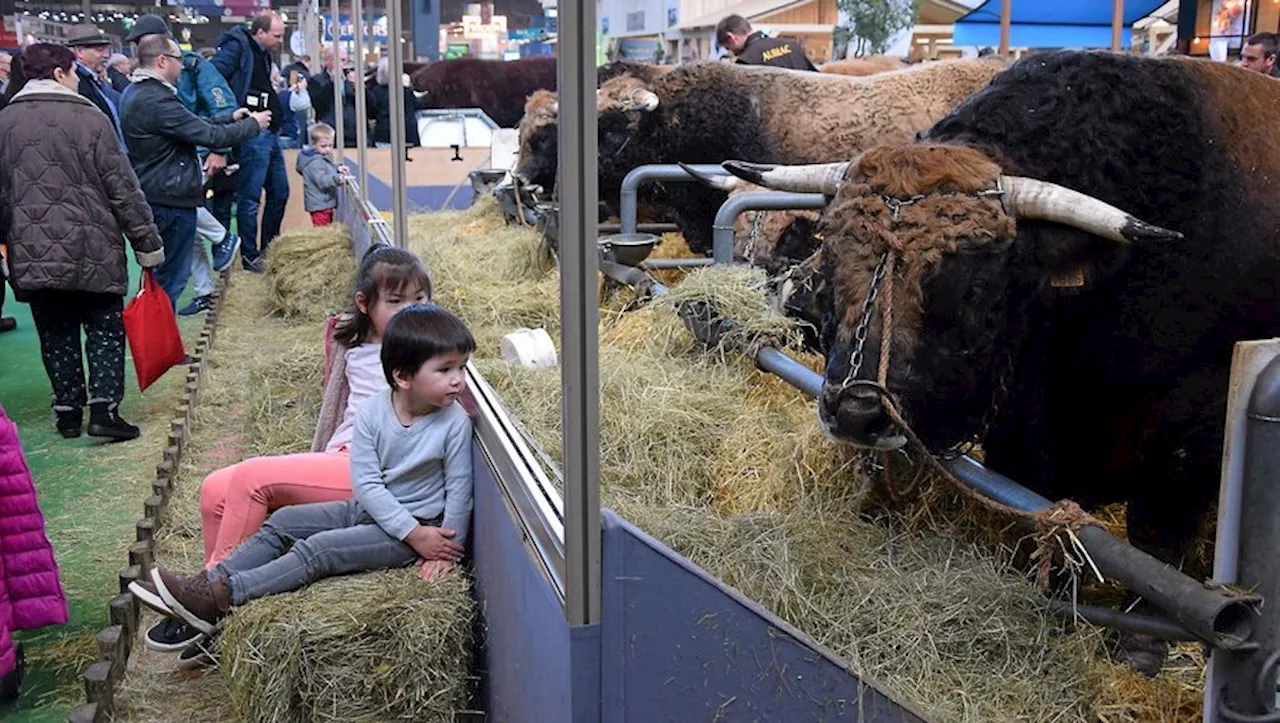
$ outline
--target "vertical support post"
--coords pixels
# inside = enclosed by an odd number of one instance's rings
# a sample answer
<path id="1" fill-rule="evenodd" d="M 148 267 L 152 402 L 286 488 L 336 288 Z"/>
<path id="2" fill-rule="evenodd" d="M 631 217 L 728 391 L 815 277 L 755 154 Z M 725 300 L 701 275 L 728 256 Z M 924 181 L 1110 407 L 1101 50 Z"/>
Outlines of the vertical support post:
<path id="1" fill-rule="evenodd" d="M 1114 0 L 1113 9 L 1111 44 L 1112 52 L 1119 52 L 1122 48 L 1122 36 L 1124 5 L 1124 0 Z"/>
<path id="2" fill-rule="evenodd" d="M 403 73 L 403 61 L 401 0 L 387 0 L 388 32 L 388 86 L 392 156 L 392 178 L 394 235 L 393 240 L 398 247 L 407 248 L 408 244 L 407 229 L 405 161 L 406 143 Z"/>
<path id="3" fill-rule="evenodd" d="M 367 203 L 368 196 L 367 137 L 368 128 L 365 89 L 364 58 L 365 53 L 363 43 L 365 26 L 363 0 L 352 0 L 354 27 L 354 54 L 356 59 L 355 104 L 357 155 L 357 162 L 359 169 L 359 183 L 362 203 Z"/>
<path id="4" fill-rule="evenodd" d="M 425 59 L 431 62 L 439 61 L 440 41 L 440 0 L 413 0 L 412 23 L 413 47 L 415 58 L 420 59 Z"/>
<path id="5" fill-rule="evenodd" d="M 1000 41 L 999 54 L 1003 56 L 1010 56 L 1010 41 L 1012 0 L 1002 0 L 1000 32 Z"/>
<path id="6" fill-rule="evenodd" d="M 1263 372 L 1280 358 L 1280 340 L 1237 342 L 1233 353 L 1229 385 L 1217 519 L 1214 562 L 1212 578 L 1216 583 L 1237 584 L 1246 577 L 1242 566 L 1245 547 L 1261 541 L 1246 538 L 1245 520 L 1247 457 L 1258 451 L 1250 430 L 1250 399 L 1255 395 L 1255 386 L 1260 384 Z M 1203 723 L 1217 723 L 1224 719 L 1217 712 L 1224 688 L 1232 678 L 1232 663 L 1228 654 L 1214 649 L 1210 656 L 1205 687 Z M 1255 623 L 1255 629 L 1263 635 L 1275 634 L 1263 631 L 1269 627 L 1274 631 L 1274 624 L 1260 618 Z"/>
<path id="7" fill-rule="evenodd" d="M 1192 51 L 1192 45 L 1196 30 L 1198 3 L 1194 2 L 1180 2 L 1178 7 L 1177 24 L 1177 36 L 1176 45 L 1178 54 L 1190 55 Z"/>
<path id="8" fill-rule="evenodd" d="M 340 0 L 331 0 L 331 39 L 334 56 L 334 98 L 335 156 L 341 163 L 344 158 L 344 114 L 343 93 L 344 77 L 342 56 L 340 16 Z"/>
<path id="9" fill-rule="evenodd" d="M 571 627 L 596 624 L 601 619 L 601 539 L 599 490 L 598 387 L 598 287 L 597 226 L 598 202 L 595 37 L 595 0 L 572 0 L 561 5 L 558 54 L 559 124 L 559 157 L 561 280 L 562 337 L 563 441 L 566 502 L 566 615 Z"/>
<path id="10" fill-rule="evenodd" d="M 1238 513 L 1237 584 L 1255 591 L 1268 601 L 1280 600 L 1280 558 L 1274 553 L 1280 541 L 1280 528 L 1274 523 L 1280 511 L 1280 488 L 1274 483 L 1280 472 L 1280 357 L 1275 357 L 1257 376 L 1250 394 L 1244 436 L 1244 453 Z M 1245 719 L 1276 719 L 1277 667 L 1280 663 L 1280 610 L 1274 604 L 1262 606 L 1258 611 L 1251 642 L 1258 643 L 1258 650 L 1214 651 L 1222 660 L 1214 672 L 1223 674 L 1217 680 L 1227 708 Z"/>

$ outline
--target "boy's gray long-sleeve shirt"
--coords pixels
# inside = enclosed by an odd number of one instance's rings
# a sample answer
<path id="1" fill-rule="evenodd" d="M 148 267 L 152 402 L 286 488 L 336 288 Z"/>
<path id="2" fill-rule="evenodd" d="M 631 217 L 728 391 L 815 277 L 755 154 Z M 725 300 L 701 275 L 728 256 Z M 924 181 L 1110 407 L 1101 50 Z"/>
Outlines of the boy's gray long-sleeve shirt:
<path id="1" fill-rule="evenodd" d="M 448 407 L 423 417 L 407 428 L 396 417 L 389 390 L 368 398 L 357 411 L 351 453 L 351 476 L 353 492 L 360 505 L 387 534 L 403 541 L 421 521 L 443 515 L 442 527 L 456 530 L 455 541 L 465 545 L 472 508 L 472 424 L 462 405 L 456 401 Z"/>

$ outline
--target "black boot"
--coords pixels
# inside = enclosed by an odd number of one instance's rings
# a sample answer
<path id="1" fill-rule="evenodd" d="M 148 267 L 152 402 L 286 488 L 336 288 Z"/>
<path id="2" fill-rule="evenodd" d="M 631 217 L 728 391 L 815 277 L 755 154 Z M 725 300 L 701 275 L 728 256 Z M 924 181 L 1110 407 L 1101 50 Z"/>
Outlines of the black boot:
<path id="1" fill-rule="evenodd" d="M 88 435 L 96 437 L 105 437 L 121 441 L 136 439 L 140 434 L 139 428 L 121 419 L 118 413 L 118 405 L 101 402 L 90 404 L 90 419 L 88 427 Z"/>
<path id="2" fill-rule="evenodd" d="M 83 425 L 83 408 L 73 408 L 65 410 L 54 409 L 55 421 L 57 432 L 64 438 L 76 438 L 81 436 Z"/>
<path id="3" fill-rule="evenodd" d="M 25 658 L 23 644 L 19 642 L 15 642 L 15 667 L 11 672 L 0 678 L 0 700 L 13 701 L 17 699 L 20 691 L 20 687 L 25 674 Z"/>

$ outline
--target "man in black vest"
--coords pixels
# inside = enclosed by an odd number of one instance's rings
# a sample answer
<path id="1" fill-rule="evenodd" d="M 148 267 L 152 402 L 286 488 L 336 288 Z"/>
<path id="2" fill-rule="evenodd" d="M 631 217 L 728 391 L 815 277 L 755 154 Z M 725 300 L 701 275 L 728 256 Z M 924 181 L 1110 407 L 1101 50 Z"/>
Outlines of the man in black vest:
<path id="1" fill-rule="evenodd" d="M 796 43 L 767 37 L 763 32 L 755 31 L 744 17 L 734 14 L 723 18 L 718 24 L 716 30 L 716 40 L 720 47 L 733 53 L 737 58 L 737 64 L 762 65 L 798 70 L 817 71 L 805 55 L 802 48 Z"/>

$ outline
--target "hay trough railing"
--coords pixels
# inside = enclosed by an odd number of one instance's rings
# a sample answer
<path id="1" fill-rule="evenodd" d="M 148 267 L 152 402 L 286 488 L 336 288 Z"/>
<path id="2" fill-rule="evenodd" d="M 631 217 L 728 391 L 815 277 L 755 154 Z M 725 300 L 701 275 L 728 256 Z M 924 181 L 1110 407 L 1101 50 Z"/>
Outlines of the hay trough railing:
<path id="1" fill-rule="evenodd" d="M 374 244 L 392 244 L 391 234 L 389 226 L 378 210 L 370 202 L 363 200 L 359 183 L 353 178 L 343 178 L 338 195 L 337 220 L 350 231 L 353 257 L 360 259 L 367 248 Z"/>
<path id="2" fill-rule="evenodd" d="M 1101 527 L 1085 526 L 1076 534 L 1102 574 L 1116 580 L 1171 615 L 1172 620 L 1110 612 L 1090 616 L 1091 609 L 1072 608 L 1078 614 L 1101 625 L 1144 632 L 1160 632 L 1172 639 L 1196 639 L 1220 650 L 1250 650 L 1253 646 L 1256 596 L 1234 593 L 1221 586 L 1201 583 L 1115 537 Z M 944 462 L 948 469 L 958 480 L 986 497 L 1023 512 L 1035 513 L 1053 505 L 1048 499 L 987 468 L 966 455 Z M 773 373 L 813 398 L 822 390 L 823 377 L 776 349 L 767 346 L 754 355 L 758 368 Z M 691 332 L 702 343 L 715 346 L 729 323 L 716 317 L 709 305 L 689 305 L 682 315 Z M 601 271 L 617 281 L 635 286 L 640 273 L 611 264 L 601 266 Z M 659 284 L 646 284 L 646 293 L 661 294 L 666 290 Z"/>

